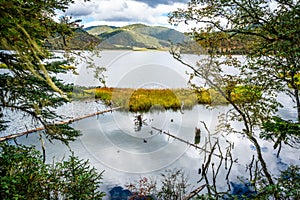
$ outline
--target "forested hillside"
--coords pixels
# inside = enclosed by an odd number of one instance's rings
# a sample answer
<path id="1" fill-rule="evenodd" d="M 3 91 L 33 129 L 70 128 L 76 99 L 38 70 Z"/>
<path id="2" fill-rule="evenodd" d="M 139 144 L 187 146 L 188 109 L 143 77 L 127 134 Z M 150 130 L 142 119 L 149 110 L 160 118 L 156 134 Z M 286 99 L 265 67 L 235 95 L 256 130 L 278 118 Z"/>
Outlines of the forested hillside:
<path id="1" fill-rule="evenodd" d="M 85 29 L 88 33 L 97 36 L 101 40 L 100 47 L 106 49 L 135 49 L 133 50 L 142 49 L 157 49 L 162 50 L 167 49 L 173 44 L 183 43 L 187 38 L 184 34 L 178 31 L 164 27 L 158 26 L 149 26 L 142 24 L 135 24 L 122 27 L 99 26 L 90 27 Z"/>

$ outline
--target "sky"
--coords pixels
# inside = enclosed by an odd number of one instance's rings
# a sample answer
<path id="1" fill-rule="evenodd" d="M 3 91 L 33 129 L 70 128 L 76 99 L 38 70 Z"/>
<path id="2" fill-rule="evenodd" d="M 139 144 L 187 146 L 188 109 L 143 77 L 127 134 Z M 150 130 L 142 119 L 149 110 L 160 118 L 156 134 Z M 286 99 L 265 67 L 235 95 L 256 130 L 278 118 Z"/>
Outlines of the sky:
<path id="1" fill-rule="evenodd" d="M 168 13 L 174 11 L 178 8 L 185 8 L 188 0 L 121 0 L 91 0 L 88 2 L 84 2 L 84 0 L 75 0 L 75 3 L 70 5 L 68 9 L 65 14 L 72 17 L 73 20 L 81 19 L 84 27 L 99 25 L 122 26 L 137 23 L 141 23 L 152 26 L 164 26 L 175 29 L 179 31 L 188 31 L 187 27 L 183 24 L 178 26 L 173 26 L 168 23 Z"/>

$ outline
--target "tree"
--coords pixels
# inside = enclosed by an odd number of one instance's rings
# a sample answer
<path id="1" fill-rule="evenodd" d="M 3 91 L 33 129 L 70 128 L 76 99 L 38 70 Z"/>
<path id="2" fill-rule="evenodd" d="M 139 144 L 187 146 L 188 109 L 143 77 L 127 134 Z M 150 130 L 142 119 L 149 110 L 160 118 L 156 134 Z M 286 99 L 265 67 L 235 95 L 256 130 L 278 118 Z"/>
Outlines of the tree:
<path id="1" fill-rule="evenodd" d="M 0 170 L 0 195 L 1 199 L 101 199 L 105 194 L 99 190 L 102 177 L 102 173 L 98 173 L 95 168 L 90 167 L 87 161 L 80 160 L 72 154 L 66 161 L 50 164 L 45 164 L 39 151 L 35 150 L 35 147 L 16 146 L 0 143 L 1 148 L 0 159 L 1 163 Z"/>
<path id="2" fill-rule="evenodd" d="M 39 133 L 42 144 L 44 136 L 50 140 L 59 140 L 68 145 L 70 141 L 74 140 L 80 135 L 78 131 L 66 124 L 54 124 L 53 122 L 63 118 L 56 113 L 55 109 L 70 100 L 69 95 L 73 89 L 73 85 L 65 83 L 55 77 L 59 73 L 65 73 L 76 69 L 68 64 L 73 60 L 72 56 L 65 57 L 53 62 L 54 53 L 48 49 L 52 42 L 61 41 L 61 48 L 66 54 L 70 52 L 68 46 L 68 41 L 77 29 L 76 22 L 71 22 L 69 18 L 63 17 L 60 22 L 54 21 L 55 11 L 64 11 L 73 0 L 14 0 L 10 1 L 0 0 L 0 24 L 1 28 L 0 39 L 0 60 L 1 66 L 7 67 L 8 73 L 0 73 L 0 129 L 9 136 L 7 121 L 3 120 L 4 110 L 27 117 L 32 122 L 33 126 L 44 126 L 44 131 Z M 69 160 L 51 165 L 45 165 L 45 148 L 42 156 L 33 148 L 13 146 L 2 143 L 0 159 L 1 183 L 0 194 L 2 199 L 56 199 L 61 198 L 84 199 L 101 199 L 103 194 L 99 189 L 100 180 L 102 176 L 93 168 L 89 167 L 88 162 L 80 160 L 72 155 Z"/>
<path id="3" fill-rule="evenodd" d="M 300 5 L 299 1 L 293 1 L 289 0 L 285 1 L 279 0 L 271 2 L 266 0 L 259 0 L 255 1 L 241 0 L 210 1 L 202 0 L 192 0 L 188 5 L 187 10 L 181 9 L 170 14 L 170 21 L 175 24 L 184 21 L 188 23 L 190 20 L 207 26 L 194 30 L 196 35 L 199 31 L 212 32 L 221 32 L 230 34 L 230 37 L 245 35 L 249 37 L 254 37 L 253 41 L 252 52 L 248 56 L 250 64 L 246 67 L 258 72 L 256 78 L 266 84 L 267 78 L 269 86 L 285 92 L 292 96 L 296 104 L 298 114 L 297 121 L 300 121 L 299 78 L 300 69 L 299 64 L 299 51 L 300 31 L 297 25 L 299 23 Z"/>
<path id="4" fill-rule="evenodd" d="M 265 130 L 261 136 L 266 139 L 272 138 L 275 142 L 274 147 L 281 146 L 281 142 L 299 137 L 300 108 L 299 99 L 299 49 L 300 29 L 296 26 L 299 22 L 300 6 L 299 1 L 283 1 L 279 0 L 275 1 L 259 0 L 252 1 L 244 0 L 219 0 L 215 1 L 201 0 L 191 0 L 188 4 L 186 9 L 179 9 L 170 14 L 170 22 L 176 24 L 183 22 L 187 24 L 191 21 L 201 25 L 199 27 L 195 27 L 190 35 L 194 35 L 194 40 L 208 49 L 209 54 L 206 58 L 199 61 L 194 65 L 186 62 L 178 50 L 174 48 L 171 52 L 177 60 L 190 67 L 193 71 L 193 76 L 200 77 L 206 80 L 207 84 L 219 92 L 231 105 L 234 109 L 227 117 L 229 124 L 225 124 L 225 128 L 229 127 L 230 122 L 234 120 L 241 121 L 244 125 L 242 130 L 236 131 L 245 135 L 254 144 L 257 154 L 257 158 L 263 172 L 261 177 L 263 181 L 253 180 L 255 187 L 261 183 L 266 182 L 270 185 L 274 185 L 275 181 L 268 169 L 267 164 L 262 155 L 255 130 Z M 240 63 L 232 54 L 226 56 L 222 56 L 222 51 L 218 51 L 221 43 L 229 38 L 240 37 L 248 36 L 247 52 L 247 64 Z M 293 121 L 281 120 L 272 117 L 276 114 L 277 108 L 280 104 L 275 97 L 280 91 L 284 92 L 290 96 L 294 101 L 296 105 L 297 116 Z M 262 96 L 254 101 L 243 103 L 237 103 L 232 101 L 231 95 L 238 85 L 243 85 L 249 88 L 248 92 L 255 94 L 253 90 L 258 88 L 261 92 Z M 240 70 L 240 74 L 236 75 L 226 74 L 223 70 L 224 65 L 235 67 Z M 279 127 L 279 123 L 284 124 L 290 128 L 288 132 L 281 126 L 275 130 L 274 127 Z M 279 192 L 273 189 L 273 194 L 275 198 L 279 198 Z M 232 132 L 231 128 L 228 132 Z"/>
<path id="5" fill-rule="evenodd" d="M 57 23 L 52 19 L 56 9 L 61 10 L 66 9 L 68 4 L 72 2 L 71 0 L 63 1 L 1 1 L 1 18 L 0 22 L 2 31 L 0 32 L 1 40 L 0 46 L 8 51 L 0 51 L 0 62 L 6 66 L 10 73 L 0 74 L 1 100 L 1 113 L 5 108 L 32 117 L 35 122 L 45 127 L 46 132 L 48 139 L 59 139 L 67 144 L 69 140 L 73 140 L 80 134 L 75 130 L 68 126 L 55 126 L 51 125 L 54 119 L 58 118 L 53 109 L 68 101 L 67 92 L 71 92 L 73 88 L 72 85 L 67 85 L 55 78 L 55 74 L 68 72 L 68 68 L 62 67 L 69 61 L 51 62 L 45 63 L 44 60 L 49 59 L 53 56 L 44 46 L 49 38 L 56 36 L 66 37 L 72 33 L 72 28 L 65 23 Z"/>

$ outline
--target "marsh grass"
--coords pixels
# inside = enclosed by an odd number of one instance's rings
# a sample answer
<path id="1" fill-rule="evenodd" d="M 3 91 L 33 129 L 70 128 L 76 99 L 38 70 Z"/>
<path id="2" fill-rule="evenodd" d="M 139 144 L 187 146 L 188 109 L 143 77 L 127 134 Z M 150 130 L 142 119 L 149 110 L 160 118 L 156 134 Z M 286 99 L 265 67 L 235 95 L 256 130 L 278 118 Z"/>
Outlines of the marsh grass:
<path id="1" fill-rule="evenodd" d="M 0 63 L 0 69 L 7 69 L 8 68 L 6 64 L 2 63 Z"/>
<path id="2" fill-rule="evenodd" d="M 86 96 L 93 97 L 100 100 L 109 105 L 117 106 L 121 106 L 125 110 L 133 112 L 146 112 L 155 107 L 161 107 L 165 109 L 170 109 L 174 110 L 183 109 L 192 109 L 194 105 L 201 104 L 219 105 L 228 103 L 222 95 L 218 92 L 212 89 L 204 89 L 204 88 L 196 90 L 188 89 L 147 89 L 139 88 L 141 89 L 123 88 L 92 88 L 84 91 Z M 243 103 L 257 100 L 261 95 L 260 90 L 256 88 L 248 86 L 236 86 L 230 94 L 232 100 L 238 103 Z"/>

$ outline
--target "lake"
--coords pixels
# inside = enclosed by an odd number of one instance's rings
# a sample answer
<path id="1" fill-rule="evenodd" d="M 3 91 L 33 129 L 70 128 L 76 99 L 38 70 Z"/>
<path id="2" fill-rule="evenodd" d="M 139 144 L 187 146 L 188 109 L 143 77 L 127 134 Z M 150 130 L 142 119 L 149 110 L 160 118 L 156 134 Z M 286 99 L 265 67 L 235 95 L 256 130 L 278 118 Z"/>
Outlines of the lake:
<path id="1" fill-rule="evenodd" d="M 103 51 L 100 58 L 98 57 L 93 57 L 94 62 L 99 66 L 105 66 L 107 70 L 105 73 L 107 86 L 113 87 L 134 88 L 148 87 L 169 88 L 177 88 L 186 87 L 186 78 L 185 72 L 187 69 L 171 58 L 170 52 L 144 51 Z M 93 69 L 88 69 L 83 65 L 79 65 L 79 76 L 75 76 L 70 73 L 60 77 L 64 80 L 75 83 L 76 85 L 89 86 L 98 86 L 99 82 L 94 76 Z"/>
<path id="2" fill-rule="evenodd" d="M 188 87 L 187 83 L 189 79 L 191 70 L 187 67 L 175 60 L 169 52 L 165 51 L 104 51 L 100 53 L 100 57 L 92 57 L 93 62 L 98 66 L 106 67 L 107 71 L 103 74 L 106 76 L 106 85 L 110 87 L 133 88 L 184 88 Z M 99 82 L 97 78 L 93 78 L 95 74 L 92 69 L 86 69 L 85 64 L 83 64 L 78 66 L 79 76 L 68 73 L 58 77 L 68 82 L 83 86 L 99 86 Z M 189 63 L 194 63 L 200 58 L 196 55 L 184 55 L 183 59 Z M 225 70 L 233 74 L 238 73 L 235 69 L 229 67 Z M 196 83 L 204 83 L 203 80 L 196 79 Z M 243 60 L 243 56 L 238 56 L 239 60 Z M 204 55 L 199 57 L 204 58 Z"/>
<path id="3" fill-rule="evenodd" d="M 148 113 L 132 113 L 116 111 L 74 122 L 72 125 L 81 131 L 82 135 L 77 141 L 71 143 L 72 150 L 82 159 L 87 159 L 100 171 L 104 170 L 103 189 L 107 191 L 118 185 L 122 186 L 133 182 L 141 177 L 159 177 L 162 172 L 167 169 L 183 169 L 188 177 L 192 189 L 201 186 L 196 182 L 201 178 L 198 172 L 204 162 L 205 151 L 197 149 L 178 140 L 172 138 L 154 129 L 153 127 L 163 130 L 186 141 L 193 143 L 195 135 L 195 126 L 201 129 L 201 138 L 199 146 L 204 147 L 209 137 L 212 142 L 219 140 L 221 148 L 229 147 L 227 140 L 233 142 L 232 156 L 238 163 L 233 165 L 232 172 L 230 176 L 233 182 L 237 180 L 237 176 L 245 176 L 245 166 L 250 163 L 252 156 L 257 154 L 254 147 L 244 136 L 237 134 L 222 135 L 213 133 L 217 129 L 218 115 L 228 112 L 229 106 L 219 106 L 212 108 L 202 105 L 198 105 L 189 110 L 184 108 L 183 112 L 153 108 Z M 107 76 L 106 83 L 108 87 L 141 88 L 186 88 L 190 70 L 173 59 L 169 52 L 147 51 L 103 51 L 100 58 L 92 58 L 97 65 L 107 67 L 105 74 Z M 271 143 L 259 139 L 268 168 L 275 174 L 284 169 L 291 164 L 300 164 L 298 150 L 286 146 L 282 148 L 281 157 L 277 158 Z M 85 114 L 107 109 L 106 106 L 92 99 L 82 101 L 76 101 L 59 108 L 59 112 L 69 117 L 75 117 Z M 83 64 L 79 66 L 79 76 L 68 74 L 58 76 L 66 81 L 85 86 L 99 86 L 98 80 L 94 78 L 93 69 L 86 69 Z M 70 154 L 68 148 L 59 142 L 50 143 L 46 142 L 47 161 L 52 163 L 52 159 L 59 160 Z M 27 137 L 18 138 L 18 142 L 24 144 L 34 144 L 40 147 L 38 136 L 33 133 Z M 224 177 L 229 170 L 222 166 L 218 180 L 220 187 L 226 187 L 226 181 Z M 285 117 L 294 117 L 294 112 L 290 101 L 290 108 L 280 111 Z M 136 117 L 141 114 L 143 124 L 136 124 Z M 195 61 L 195 56 L 187 55 L 186 60 Z M 20 119 L 17 126 L 24 127 L 25 122 Z M 212 159 L 217 165 L 219 158 L 213 155 Z M 202 122 L 206 124 L 211 134 L 206 131 Z M 228 68 L 229 73 L 237 73 L 236 70 Z M 280 95 L 280 100 L 284 101 L 286 97 Z M 239 129 L 241 125 L 237 123 L 233 125 Z M 197 80 L 200 84 L 203 80 Z"/>

